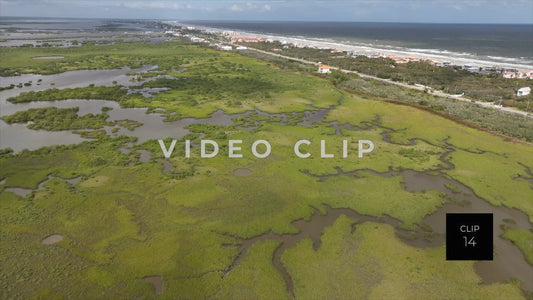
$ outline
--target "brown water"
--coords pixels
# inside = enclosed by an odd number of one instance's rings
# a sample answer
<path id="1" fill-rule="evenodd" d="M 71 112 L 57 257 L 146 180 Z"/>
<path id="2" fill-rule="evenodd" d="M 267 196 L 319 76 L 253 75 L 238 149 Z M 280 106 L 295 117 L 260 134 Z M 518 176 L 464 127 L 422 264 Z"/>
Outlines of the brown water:
<path id="1" fill-rule="evenodd" d="M 147 108 L 121 108 L 117 102 L 105 100 L 88 100 L 72 99 L 56 101 L 42 101 L 14 104 L 7 101 L 8 98 L 27 91 L 39 91 L 54 88 L 62 89 L 67 88 L 83 87 L 92 84 L 96 86 L 112 86 L 114 81 L 123 86 L 130 86 L 137 83 L 130 82 L 130 77 L 125 74 L 129 72 L 146 72 L 155 66 L 146 66 L 139 69 L 126 68 L 111 70 L 89 70 L 73 71 L 52 75 L 24 74 L 20 76 L 2 77 L 2 86 L 13 84 L 32 82 L 32 86 L 25 86 L 0 92 L 0 117 L 29 109 L 50 107 L 67 108 L 79 107 L 78 115 L 93 114 L 101 113 L 103 107 L 109 107 L 113 109 L 108 111 L 109 121 L 128 119 L 137 121 L 144 124 L 132 131 L 120 127 L 116 135 L 123 134 L 138 137 L 138 144 L 150 139 L 167 137 L 180 138 L 190 132 L 184 128 L 190 124 L 203 123 L 209 123 L 223 126 L 232 124 L 235 115 L 229 115 L 219 110 L 214 113 L 208 118 L 200 119 L 188 118 L 173 122 L 164 122 L 161 114 L 147 114 Z M 56 131 L 34 130 L 28 129 L 25 124 L 15 124 L 9 125 L 0 119 L 0 148 L 10 147 L 16 152 L 26 149 L 33 150 L 41 147 L 62 144 L 76 144 L 86 140 L 69 131 Z M 111 135 L 111 131 L 115 126 L 105 126 L 107 133 Z M 154 93 L 153 89 L 145 90 L 146 94 Z"/>
<path id="2" fill-rule="evenodd" d="M 4 105 L 0 111 L 0 116 L 7 115 L 33 108 L 41 108 L 53 106 L 60 108 L 79 108 L 78 115 L 93 114 L 101 113 L 103 107 L 113 108 L 106 112 L 109 116 L 108 121 L 112 121 L 130 119 L 144 124 L 132 131 L 122 127 L 115 133 L 111 131 L 116 126 L 105 126 L 104 128 L 109 136 L 125 135 L 137 137 L 137 144 L 142 143 L 148 140 L 169 137 L 179 139 L 190 132 L 186 127 L 192 124 L 212 124 L 222 126 L 228 126 L 233 124 L 233 119 L 240 116 L 246 116 L 250 111 L 239 114 L 227 114 L 221 110 L 217 110 L 207 118 L 198 119 L 194 118 L 186 118 L 171 122 L 165 122 L 163 114 L 157 113 L 147 114 L 147 108 L 121 108 L 117 102 L 106 100 L 90 100 L 72 99 L 57 101 L 41 101 L 17 104 L 12 104 L 4 100 Z M 49 131 L 28 129 L 25 124 L 8 124 L 0 119 L 0 149 L 10 147 L 16 152 L 26 149 L 33 150 L 41 147 L 59 144 L 75 144 L 86 140 L 68 131 Z M 279 114 L 271 114 L 287 119 L 287 115 Z M 315 122 L 315 120 L 308 120 L 304 118 L 304 122 Z M 268 113 L 258 112 L 263 116 Z M 245 129 L 253 130 L 255 127 Z M 0 106 L 2 99 L 0 97 Z"/>
<path id="3" fill-rule="evenodd" d="M 18 187 L 6 187 L 4 190 L 15 194 L 22 197 L 25 197 L 32 192 L 35 191 L 41 190 L 45 188 L 45 184 L 50 180 L 54 178 L 65 181 L 66 182 L 73 185 L 81 181 L 82 178 L 79 176 L 74 178 L 66 179 L 61 178 L 52 176 L 53 175 L 48 175 L 47 178 L 39 183 L 37 189 L 24 188 Z M 6 179 L 2 180 L 5 184 Z"/>
<path id="4" fill-rule="evenodd" d="M 414 191 L 437 190 L 466 204 L 462 205 L 453 202 L 447 203 L 441 207 L 434 213 L 425 218 L 424 222 L 430 226 L 434 232 L 439 234 L 434 238 L 444 244 L 446 231 L 446 213 L 493 213 L 494 255 L 493 261 L 479 261 L 475 263 L 475 269 L 482 278 L 484 283 L 503 282 L 513 277 L 521 279 L 523 288 L 533 292 L 533 267 L 526 260 L 524 255 L 519 248 L 509 241 L 500 237 L 504 233 L 502 229 L 504 225 L 525 230 L 531 230 L 532 226 L 527 215 L 519 210 L 508 208 L 503 206 L 495 207 L 477 196 L 471 189 L 461 183 L 440 175 L 430 175 L 409 170 L 401 173 L 407 191 Z M 445 185 L 453 185 L 453 191 Z M 513 222 L 504 222 L 511 219 Z"/>
<path id="5" fill-rule="evenodd" d="M 306 127 L 310 127 L 314 125 L 323 121 L 331 109 L 329 108 L 325 109 L 311 110 L 304 112 L 304 116 L 302 122 L 298 123 L 297 125 Z"/>
<path id="6" fill-rule="evenodd" d="M 113 81 L 125 86 L 129 86 L 134 84 L 128 80 L 131 78 L 125 74 L 132 71 L 139 72 L 144 72 L 150 70 L 154 66 L 146 66 L 139 69 L 134 69 L 126 68 L 110 70 L 91 70 L 71 71 L 63 73 L 51 75 L 25 74 L 19 76 L 5 77 L 1 77 L 1 86 L 17 85 L 21 83 L 27 83 L 31 82 L 31 86 L 22 86 L 24 87 L 0 91 L 0 116 L 8 115 L 13 113 L 31 108 L 37 108 L 55 106 L 65 108 L 78 106 L 82 106 L 86 111 L 80 111 L 80 115 L 87 111 L 94 113 L 97 109 L 99 113 L 102 106 L 107 106 L 114 107 L 118 104 L 109 100 L 101 106 L 93 105 L 97 102 L 85 100 L 78 100 L 68 101 L 63 104 L 63 101 L 47 102 L 48 101 L 17 104 L 7 102 L 7 98 L 29 91 L 40 91 L 52 88 L 56 88 L 60 89 L 82 87 L 92 84 L 96 86 L 111 86 Z M 58 131 L 52 132 L 41 130 L 33 130 L 29 129 L 23 124 L 15 124 L 9 125 L 0 119 L 0 148 L 10 147 L 16 152 L 26 149 L 33 150 L 46 146 L 69 144 L 76 144 L 85 140 L 78 135 L 74 134 L 69 131 Z M 82 104 L 84 101 L 89 101 L 85 104 Z"/>
<path id="7" fill-rule="evenodd" d="M 32 189 L 22 188 L 12 187 L 8 187 L 4 189 L 5 191 L 10 192 L 22 197 L 25 197 L 33 191 Z"/>
<path id="8" fill-rule="evenodd" d="M 141 280 L 148 283 L 152 284 L 154 289 L 154 293 L 157 295 L 161 295 L 163 292 L 163 280 L 162 276 L 156 275 L 152 276 L 147 276 L 142 278 Z"/>
<path id="9" fill-rule="evenodd" d="M 357 170 L 349 172 L 343 172 L 339 167 L 336 174 L 318 176 L 318 182 L 322 182 L 333 176 L 351 176 L 357 178 L 359 172 L 371 172 L 376 175 L 386 177 L 401 176 L 406 190 L 412 192 L 422 192 L 432 190 L 438 190 L 445 194 L 450 201 L 423 219 L 426 226 L 420 226 L 414 230 L 406 230 L 401 227 L 402 221 L 386 215 L 378 216 L 368 216 L 347 208 L 333 208 L 325 204 L 326 214 L 320 214 L 317 209 L 309 220 L 298 220 L 291 223 L 300 231 L 296 234 L 278 234 L 269 232 L 247 239 L 225 234 L 235 239 L 239 248 L 238 254 L 231 265 L 225 271 L 225 275 L 241 262 L 250 247 L 257 242 L 267 240 L 278 240 L 282 243 L 274 252 L 272 262 L 284 279 L 288 292 L 294 297 L 292 278 L 281 261 L 281 257 L 284 251 L 294 246 L 303 239 L 310 238 L 313 242 L 313 247 L 315 251 L 321 247 L 321 237 L 324 229 L 332 225 L 339 216 L 344 215 L 354 219 L 352 232 L 358 224 L 366 222 L 374 222 L 385 223 L 395 227 L 397 236 L 409 245 L 416 247 L 436 247 L 443 246 L 445 242 L 445 231 L 446 213 L 492 213 L 494 217 L 494 261 L 476 261 L 475 269 L 482 279 L 483 283 L 504 282 L 512 278 L 516 278 L 522 281 L 522 288 L 533 292 L 533 267 L 526 261 L 525 257 L 518 247 L 499 236 L 503 233 L 501 226 L 504 224 L 529 231 L 533 227 L 526 214 L 518 210 L 505 207 L 496 207 L 476 196 L 470 188 L 441 174 L 431 174 L 410 170 L 406 170 L 399 172 L 390 171 L 381 173 L 369 170 Z M 451 200 L 462 203 L 460 205 Z"/>
<path id="10" fill-rule="evenodd" d="M 310 238 L 313 242 L 313 247 L 315 251 L 319 249 L 321 245 L 321 237 L 324 229 L 330 226 L 342 215 L 347 216 L 355 220 L 352 226 L 352 233 L 355 229 L 355 225 L 369 221 L 387 223 L 397 227 L 401 222 L 389 216 L 382 216 L 378 217 L 363 215 L 353 210 L 345 208 L 333 208 L 325 204 L 326 214 L 321 214 L 316 210 L 309 220 L 297 220 L 291 223 L 300 231 L 296 234 L 279 234 L 270 232 L 248 239 L 244 239 L 230 235 L 227 235 L 237 240 L 240 249 L 238 254 L 231 265 L 224 271 L 225 275 L 241 262 L 250 247 L 257 242 L 268 240 L 277 240 L 281 241 L 281 245 L 275 250 L 272 260 L 273 264 L 282 276 L 285 282 L 287 290 L 293 298 L 294 296 L 294 288 L 292 278 L 281 261 L 281 257 L 286 250 L 295 246 L 301 239 Z"/>
<path id="11" fill-rule="evenodd" d="M 155 160 L 162 163 L 162 171 L 164 174 L 168 174 L 172 172 L 173 168 L 173 166 L 171 162 L 169 160 L 165 159 L 157 159 Z"/>
<path id="12" fill-rule="evenodd" d="M 140 153 L 139 160 L 139 161 L 145 163 L 150 161 L 151 159 L 151 153 L 150 151 L 141 149 L 142 150 L 136 150 Z"/>
<path id="13" fill-rule="evenodd" d="M 252 170 L 251 170 L 247 168 L 238 168 L 234 170 L 233 173 L 238 176 L 248 176 L 252 174 L 253 173 Z"/>
<path id="14" fill-rule="evenodd" d="M 40 60 L 49 60 L 62 59 L 65 57 L 61 56 L 41 56 L 37 57 L 33 57 L 33 59 Z"/>
<path id="15" fill-rule="evenodd" d="M 25 103 L 6 108 L 0 114 L 8 114 L 27 109 L 53 106 L 63 108 L 79 107 L 78 115 L 102 113 L 102 107 L 109 107 L 113 109 L 106 112 L 109 116 L 108 121 L 130 119 L 144 124 L 132 131 L 122 127 L 114 134 L 111 130 L 116 126 L 104 126 L 109 135 L 125 135 L 138 137 L 137 143 L 141 143 L 147 140 L 169 137 L 180 139 L 190 131 L 184 128 L 192 124 L 203 124 L 208 123 L 223 126 L 231 125 L 235 116 L 227 114 L 220 110 L 213 113 L 210 117 L 202 119 L 187 118 L 172 122 L 165 122 L 162 114 L 147 114 L 147 108 L 121 108 L 117 102 L 104 100 L 80 100 L 72 99 L 68 100 L 50 102 L 46 101 Z M 0 148 L 10 147 L 16 152 L 26 149 L 32 150 L 57 144 L 75 144 L 86 140 L 68 131 L 49 131 L 28 129 L 25 124 L 8 124 L 0 120 Z"/>
<path id="16" fill-rule="evenodd" d="M 383 177 L 402 176 L 405 189 L 411 192 L 422 192 L 430 190 L 437 190 L 445 193 L 450 201 L 425 218 L 424 222 L 429 228 L 422 226 L 416 230 L 408 231 L 399 228 L 402 222 L 387 216 L 366 216 L 349 209 L 328 207 L 325 216 L 315 212 L 309 221 L 298 220 L 292 223 L 300 232 L 296 234 L 275 234 L 271 232 L 249 239 L 238 238 L 240 250 L 232 265 L 227 268 L 226 273 L 240 263 L 250 246 L 261 240 L 281 240 L 281 245 L 274 251 L 273 264 L 283 276 L 289 292 L 293 294 L 292 279 L 281 262 L 281 255 L 303 238 L 312 238 L 314 250 L 321 246 L 321 236 L 324 229 L 329 226 L 341 215 L 346 215 L 357 220 L 354 225 L 369 221 L 386 223 L 395 227 L 397 235 L 405 242 L 416 247 L 433 247 L 444 245 L 446 213 L 479 213 L 488 212 L 494 214 L 494 245 L 495 255 L 493 261 L 476 262 L 475 268 L 484 283 L 503 282 L 514 276 L 522 281 L 522 288 L 533 291 L 533 267 L 528 264 L 520 250 L 511 243 L 499 237 L 504 220 L 514 220 L 512 227 L 531 231 L 532 226 L 524 213 L 504 207 L 495 207 L 475 195 L 470 188 L 448 177 L 440 171 L 454 167 L 446 158 L 455 149 L 444 140 L 446 152 L 441 156 L 442 166 L 432 174 L 408 170 L 397 172 L 392 171 L 380 173 L 369 170 L 358 170 L 345 172 L 338 168 L 336 174 L 315 175 L 304 172 L 304 174 L 317 177 L 319 182 L 324 181 L 333 176 L 352 176 L 356 178 L 360 172 L 370 172 Z M 219 110 L 206 119 L 187 118 L 174 122 L 163 122 L 163 117 L 158 114 L 146 114 L 146 109 L 140 108 L 128 109 L 120 108 L 117 102 L 100 100 L 71 100 L 52 102 L 35 102 L 23 104 L 12 104 L 5 101 L 9 97 L 28 90 L 43 90 L 53 87 L 62 88 L 84 86 L 89 84 L 108 85 L 114 80 L 124 85 L 129 85 L 129 77 L 125 75 L 128 69 L 114 70 L 76 71 L 53 75 L 26 75 L 2 78 L 2 85 L 16 84 L 32 81 L 32 86 L 0 92 L 0 115 L 5 115 L 30 108 L 54 106 L 61 107 L 80 107 L 79 114 L 99 113 L 104 106 L 114 108 L 108 112 L 110 121 L 128 119 L 144 123 L 133 131 L 121 128 L 118 133 L 136 136 L 140 142 L 165 137 L 180 138 L 189 132 L 184 127 L 197 123 L 207 123 L 219 125 L 231 125 L 234 117 L 247 114 L 229 115 Z M 20 124 L 8 125 L 0 120 L 0 148 L 11 147 L 17 152 L 24 148 L 33 149 L 49 145 L 79 143 L 84 139 L 67 131 L 53 132 L 31 130 Z M 366 130 L 377 127 L 381 128 L 384 141 L 391 142 L 390 135 L 395 130 L 382 127 L 379 119 L 364 123 L 359 126 L 331 123 L 337 134 L 342 135 L 341 129 L 358 130 Z M 303 121 L 298 124 L 308 126 L 321 122 L 327 113 L 327 108 L 314 112 L 305 112 Z M 162 293 L 162 278 L 158 276 L 150 276 L 143 279 L 153 284 L 157 294 L 159 281 Z M 6 190 L 25 196 L 33 190 L 9 186 Z M 172 172 L 173 166 L 168 160 L 158 159 L 163 165 L 163 173 Z M 234 174 L 240 176 L 249 176 L 252 170 L 241 168 L 234 170 Z M 531 181 L 531 172 L 528 168 L 528 177 L 518 177 L 514 179 Z M 141 150 L 141 161 L 148 161 L 152 159 Z M 283 114 L 271 114 L 287 122 L 287 115 Z M 40 184 L 37 190 L 43 188 L 50 176 Z M 411 139 L 408 144 L 415 144 L 417 139 Z M 43 80 L 36 86 L 38 79 Z M 107 127 L 108 134 L 112 127 Z M 262 115 L 267 113 L 257 112 Z"/>
<path id="17" fill-rule="evenodd" d="M 45 245 L 51 245 L 60 242 L 62 239 L 63 241 L 63 236 L 58 234 L 53 234 L 46 237 L 47 238 L 42 239 L 41 243 Z"/>
<path id="18" fill-rule="evenodd" d="M 56 101 L 42 101 L 14 104 L 7 101 L 8 98 L 29 91 L 40 91 L 52 88 L 58 89 L 84 87 L 92 84 L 96 86 L 112 86 L 114 80 L 119 85 L 127 87 L 139 84 L 130 81 L 131 76 L 125 75 L 129 72 L 146 72 L 158 66 L 146 66 L 138 69 L 125 68 L 109 70 L 80 70 L 51 75 L 27 74 L 9 77 L 2 77 L 2 86 L 23 84 L 32 82 L 30 86 L 0 91 L 0 116 L 4 116 L 29 109 L 50 107 L 67 108 L 79 107 L 78 115 L 93 114 L 101 113 L 103 107 L 109 107 L 113 109 L 107 112 L 110 121 L 129 119 L 144 124 L 132 131 L 120 127 L 118 132 L 112 133 L 113 126 L 108 126 L 104 128 L 109 135 L 118 135 L 123 134 L 138 137 L 138 144 L 150 139 L 157 139 L 167 137 L 180 138 L 190 132 L 185 127 L 192 124 L 202 124 L 207 123 L 216 125 L 227 126 L 233 124 L 233 118 L 255 113 L 261 116 L 265 115 L 281 118 L 283 124 L 288 123 L 290 114 L 270 114 L 256 110 L 239 114 L 229 115 L 220 110 L 213 113 L 210 117 L 202 119 L 188 118 L 173 122 L 164 122 L 161 113 L 147 114 L 147 108 L 121 108 L 116 101 L 71 99 Z M 86 140 L 70 131 L 49 131 L 28 129 L 25 124 L 8 124 L 0 119 L 0 149 L 9 147 L 18 152 L 24 149 L 34 150 L 41 147 L 62 144 L 76 144 Z M 311 105 L 311 110 L 303 112 L 301 120 L 299 124 L 303 126 L 311 126 L 322 121 L 331 108 L 323 109 L 316 108 Z M 140 91 L 148 96 L 165 89 L 147 89 Z M 245 129 L 252 130 L 260 125 L 258 121 L 254 126 Z M 338 103 L 344 98 L 341 94 Z"/>

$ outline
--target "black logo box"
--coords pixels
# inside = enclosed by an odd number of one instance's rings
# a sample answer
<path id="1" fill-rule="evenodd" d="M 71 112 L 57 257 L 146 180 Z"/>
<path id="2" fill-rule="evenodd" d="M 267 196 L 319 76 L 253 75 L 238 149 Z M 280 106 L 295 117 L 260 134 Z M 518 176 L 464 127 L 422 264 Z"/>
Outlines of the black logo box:
<path id="1" fill-rule="evenodd" d="M 446 260 L 493 260 L 493 213 L 464 214 L 458 213 L 450 213 L 446 215 Z"/>

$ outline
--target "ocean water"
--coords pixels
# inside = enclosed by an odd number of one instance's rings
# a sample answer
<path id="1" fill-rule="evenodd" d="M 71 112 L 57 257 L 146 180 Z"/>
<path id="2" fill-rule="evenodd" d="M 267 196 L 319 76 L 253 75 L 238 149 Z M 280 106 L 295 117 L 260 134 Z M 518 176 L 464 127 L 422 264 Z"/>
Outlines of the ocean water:
<path id="1" fill-rule="evenodd" d="M 375 47 L 385 49 L 433 54 L 443 54 L 498 62 L 515 63 L 527 65 L 533 65 L 533 24 L 521 25 L 479 24 L 458 24 L 382 23 L 332 22 L 265 22 L 203 21 L 189 21 L 188 24 L 194 24 L 211 28 L 220 28 L 262 34 L 322 40 L 351 45 Z"/>

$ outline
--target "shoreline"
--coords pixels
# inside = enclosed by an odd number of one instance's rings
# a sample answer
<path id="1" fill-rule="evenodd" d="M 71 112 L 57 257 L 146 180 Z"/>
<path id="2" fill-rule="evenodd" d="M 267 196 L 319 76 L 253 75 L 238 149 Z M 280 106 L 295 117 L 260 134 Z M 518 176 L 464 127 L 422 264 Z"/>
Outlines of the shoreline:
<path id="1" fill-rule="evenodd" d="M 474 65 L 478 67 L 496 67 L 508 69 L 533 69 L 533 64 L 518 62 L 505 62 L 499 60 L 515 60 L 518 58 L 493 56 L 487 55 L 488 58 L 492 57 L 496 60 L 485 59 L 481 57 L 461 57 L 458 55 L 475 55 L 468 53 L 462 53 L 441 49 L 408 48 L 402 49 L 398 46 L 386 45 L 377 45 L 353 42 L 355 44 L 348 44 L 346 40 L 340 41 L 316 37 L 294 36 L 284 36 L 280 35 L 239 30 L 228 28 L 218 28 L 184 22 L 174 21 L 163 21 L 164 24 L 175 26 L 193 26 L 200 30 L 221 34 L 225 31 L 231 31 L 239 35 L 252 37 L 263 38 L 284 42 L 304 47 L 311 47 L 329 49 L 336 49 L 349 52 L 355 52 L 363 54 L 380 54 L 386 56 L 412 56 L 424 60 L 433 60 L 441 63 L 445 62 L 449 62 L 453 65 L 459 66 L 468 65 Z"/>

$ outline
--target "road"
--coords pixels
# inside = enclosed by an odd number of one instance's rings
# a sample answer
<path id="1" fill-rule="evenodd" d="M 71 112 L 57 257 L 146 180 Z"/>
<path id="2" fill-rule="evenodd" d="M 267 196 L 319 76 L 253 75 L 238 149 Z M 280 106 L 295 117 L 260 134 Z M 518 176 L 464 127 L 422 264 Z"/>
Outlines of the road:
<path id="1" fill-rule="evenodd" d="M 330 67 L 331 70 L 335 70 L 349 74 L 355 74 L 362 78 L 370 79 L 415 90 L 422 91 L 428 90 L 429 93 L 436 96 L 462 101 L 497 110 L 509 113 L 520 115 L 527 117 L 533 118 L 533 114 L 506 107 L 488 102 L 479 101 L 465 97 L 461 95 L 454 95 L 435 90 L 430 87 L 419 85 L 412 85 L 381 78 L 375 76 L 364 74 L 354 71 L 334 67 Z M 307 64 L 318 66 L 320 65 L 319 63 L 303 59 L 291 57 L 254 48 L 248 47 L 248 49 L 269 55 L 292 60 Z"/>

